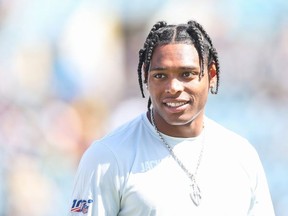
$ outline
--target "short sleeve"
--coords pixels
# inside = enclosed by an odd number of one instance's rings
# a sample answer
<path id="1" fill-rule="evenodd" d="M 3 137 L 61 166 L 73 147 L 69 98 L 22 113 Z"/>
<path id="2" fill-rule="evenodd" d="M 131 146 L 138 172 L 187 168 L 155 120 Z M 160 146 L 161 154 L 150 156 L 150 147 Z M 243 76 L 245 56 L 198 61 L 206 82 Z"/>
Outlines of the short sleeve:
<path id="1" fill-rule="evenodd" d="M 274 210 L 272 202 L 268 185 L 264 170 L 261 162 L 257 153 L 254 154 L 256 154 L 255 159 L 256 157 L 255 168 L 256 166 L 255 187 L 253 192 L 253 196 L 251 201 L 250 210 L 249 208 L 248 216 L 264 216 L 262 215 L 269 216 L 275 216 Z"/>
<path id="2" fill-rule="evenodd" d="M 70 207 L 69 216 L 75 216 L 85 214 L 88 216 L 101 216 L 108 215 L 110 216 L 117 215 L 119 211 L 120 201 L 118 176 L 118 169 L 117 162 L 113 154 L 108 147 L 100 142 L 94 142 L 83 155 L 79 164 L 74 183 L 74 186 L 70 203 Z"/>

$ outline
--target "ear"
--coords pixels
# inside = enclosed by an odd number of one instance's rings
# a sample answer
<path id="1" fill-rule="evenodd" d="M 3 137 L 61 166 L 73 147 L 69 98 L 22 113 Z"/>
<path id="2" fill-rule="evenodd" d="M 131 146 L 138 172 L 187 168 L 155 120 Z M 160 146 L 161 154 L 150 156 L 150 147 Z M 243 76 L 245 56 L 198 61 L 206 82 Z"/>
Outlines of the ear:
<path id="1" fill-rule="evenodd" d="M 216 74 L 217 72 L 215 62 L 213 61 L 209 66 L 208 71 L 209 77 L 210 87 L 214 87 L 217 81 L 217 77 Z"/>

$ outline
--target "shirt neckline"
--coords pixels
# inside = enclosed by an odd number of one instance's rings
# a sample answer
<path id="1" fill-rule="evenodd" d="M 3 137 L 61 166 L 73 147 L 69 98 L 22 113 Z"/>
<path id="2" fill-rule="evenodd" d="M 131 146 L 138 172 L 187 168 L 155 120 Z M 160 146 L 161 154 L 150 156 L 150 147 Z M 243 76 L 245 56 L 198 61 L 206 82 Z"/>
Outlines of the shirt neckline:
<path id="1" fill-rule="evenodd" d="M 164 139 L 170 144 L 175 145 L 184 142 L 195 142 L 202 139 L 202 138 L 204 131 L 203 129 L 202 131 L 198 136 L 194 137 L 187 137 L 189 138 L 183 137 L 175 137 L 167 135 L 161 132 L 160 132 Z M 144 121 L 146 125 L 149 129 L 151 133 L 154 133 L 152 134 L 160 139 L 159 136 L 155 130 L 155 129 L 151 123 L 150 122 L 147 116 L 146 111 L 144 114 L 143 112 L 142 118 Z"/>

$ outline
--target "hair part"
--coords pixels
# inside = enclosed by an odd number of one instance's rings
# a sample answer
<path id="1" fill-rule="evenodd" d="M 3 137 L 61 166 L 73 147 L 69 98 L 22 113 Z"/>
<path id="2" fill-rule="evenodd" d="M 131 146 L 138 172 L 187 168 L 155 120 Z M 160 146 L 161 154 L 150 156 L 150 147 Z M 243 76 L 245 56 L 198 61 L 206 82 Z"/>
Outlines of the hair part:
<path id="1" fill-rule="evenodd" d="M 198 22 L 191 20 L 187 24 L 171 25 L 167 25 L 167 23 L 163 21 L 158 22 L 153 26 L 148 35 L 144 43 L 143 48 L 139 50 L 139 60 L 137 72 L 138 72 L 138 80 L 141 92 L 143 97 L 145 97 L 143 87 L 143 82 L 142 77 L 144 77 L 144 83 L 147 83 L 147 79 L 151 61 L 154 49 L 158 46 L 166 44 L 178 43 L 182 43 L 194 45 L 195 49 L 196 49 L 199 56 L 200 71 L 199 78 L 200 80 L 204 75 L 204 71 L 205 66 L 209 67 L 213 61 L 216 68 L 216 76 L 217 80 L 216 85 L 214 90 L 211 90 L 211 93 L 215 94 L 219 93 L 218 92 L 220 73 L 220 66 L 217 52 L 213 45 L 212 41 L 210 37 L 202 26 Z M 148 103 L 148 111 L 151 106 L 151 98 L 149 98 Z"/>

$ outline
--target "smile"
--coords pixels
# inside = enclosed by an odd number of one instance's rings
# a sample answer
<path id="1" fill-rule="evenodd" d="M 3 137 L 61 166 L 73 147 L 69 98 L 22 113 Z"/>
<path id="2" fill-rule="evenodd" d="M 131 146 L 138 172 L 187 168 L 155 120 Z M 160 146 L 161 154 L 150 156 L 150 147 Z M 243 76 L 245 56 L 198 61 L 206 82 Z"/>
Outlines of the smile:
<path id="1" fill-rule="evenodd" d="M 169 107 L 170 107 L 174 108 L 182 106 L 186 104 L 188 104 L 188 102 L 167 102 L 169 103 L 164 103 Z"/>

